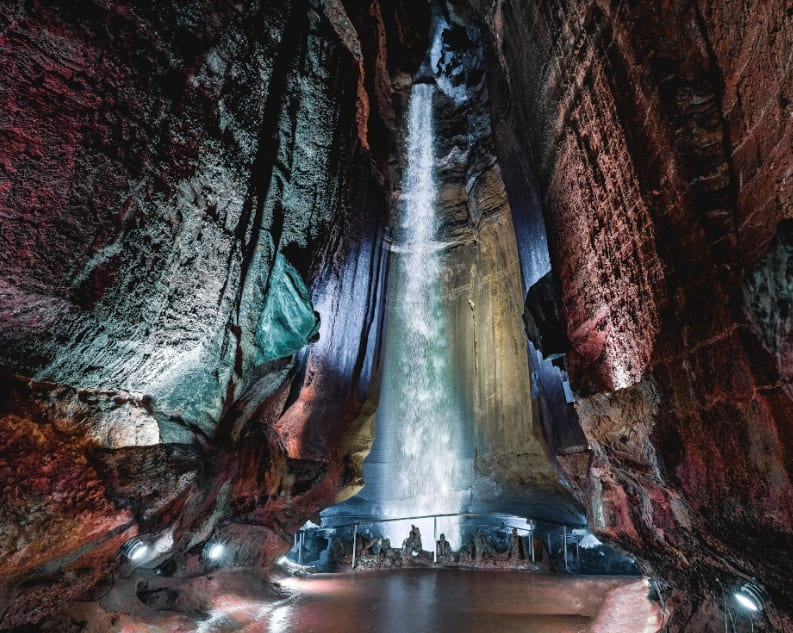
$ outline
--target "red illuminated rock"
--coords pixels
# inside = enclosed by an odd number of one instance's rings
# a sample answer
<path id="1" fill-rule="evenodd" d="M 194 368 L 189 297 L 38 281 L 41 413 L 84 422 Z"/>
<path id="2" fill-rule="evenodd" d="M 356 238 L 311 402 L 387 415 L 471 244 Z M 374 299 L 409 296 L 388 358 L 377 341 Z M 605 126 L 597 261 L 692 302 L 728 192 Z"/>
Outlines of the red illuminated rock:
<path id="1" fill-rule="evenodd" d="M 591 527 L 643 560 L 646 570 L 675 586 L 670 630 L 718 631 L 724 622 L 722 593 L 751 576 L 764 585 L 789 626 L 793 605 L 786 554 L 793 532 L 793 501 L 789 369 L 791 283 L 785 271 L 790 256 L 791 170 L 790 64 L 786 61 L 792 42 L 791 16 L 782 3 L 606 3 L 583 0 L 560 4 L 507 0 L 496 3 L 473 3 L 492 31 L 491 48 L 504 79 L 492 84 L 500 93 L 493 102 L 512 103 L 512 109 L 495 109 L 502 135 L 516 133 L 534 156 L 548 228 L 551 256 L 561 287 L 561 308 L 572 350 L 567 358 L 581 423 L 593 456 L 585 482 L 581 468 L 588 454 L 575 461 L 567 454 L 560 461 L 588 509 Z M 501 163 L 519 161 L 520 142 L 498 143 Z"/>

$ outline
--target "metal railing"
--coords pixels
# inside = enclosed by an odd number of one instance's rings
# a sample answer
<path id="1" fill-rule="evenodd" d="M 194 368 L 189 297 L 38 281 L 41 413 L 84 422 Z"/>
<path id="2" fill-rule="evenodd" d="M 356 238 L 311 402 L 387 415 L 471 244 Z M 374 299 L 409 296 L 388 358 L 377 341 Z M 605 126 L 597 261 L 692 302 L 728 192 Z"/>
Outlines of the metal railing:
<path id="1" fill-rule="evenodd" d="M 464 518 L 493 517 L 493 513 L 458 512 L 460 513 L 445 513 L 376 519 L 359 520 L 350 522 L 299 530 L 295 535 L 295 544 L 298 548 L 298 563 L 302 564 L 305 535 L 305 531 L 329 531 L 353 527 L 353 543 L 351 568 L 355 568 L 357 552 L 357 537 L 359 525 L 376 525 L 387 523 L 433 519 L 433 562 L 437 563 L 438 558 L 437 545 L 438 541 L 437 522 L 439 518 L 457 517 Z M 578 544 L 581 536 L 587 532 L 580 528 L 573 528 L 568 535 L 568 525 L 549 521 L 541 521 L 544 525 L 562 526 L 563 555 L 565 572 L 569 571 L 568 546 L 568 540 L 569 536 L 575 535 L 576 553 L 576 559 L 579 555 Z M 526 518 L 526 523 L 532 527 L 527 527 L 511 525 L 510 528 L 529 534 L 529 552 L 532 563 L 536 563 L 536 556 L 533 536 L 538 523 L 535 519 Z M 551 540 L 551 531 L 547 532 L 548 555 L 550 556 L 552 551 Z M 300 541 L 298 546 L 298 536 Z"/>

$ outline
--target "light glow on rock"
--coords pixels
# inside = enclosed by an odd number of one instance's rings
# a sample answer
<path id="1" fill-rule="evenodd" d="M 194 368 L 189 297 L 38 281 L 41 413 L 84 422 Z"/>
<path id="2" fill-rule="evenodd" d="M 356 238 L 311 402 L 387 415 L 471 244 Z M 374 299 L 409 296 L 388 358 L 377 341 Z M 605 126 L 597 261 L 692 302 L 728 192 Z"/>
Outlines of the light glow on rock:
<path id="1" fill-rule="evenodd" d="M 734 594 L 734 596 L 739 605 L 746 609 L 750 611 L 755 612 L 759 611 L 759 606 L 747 595 L 739 591 Z"/>
<path id="2" fill-rule="evenodd" d="M 764 599 L 765 593 L 761 588 L 756 585 L 751 583 L 747 583 L 734 593 L 734 597 L 739 606 L 748 612 L 755 613 L 763 610 L 764 606 Z"/>

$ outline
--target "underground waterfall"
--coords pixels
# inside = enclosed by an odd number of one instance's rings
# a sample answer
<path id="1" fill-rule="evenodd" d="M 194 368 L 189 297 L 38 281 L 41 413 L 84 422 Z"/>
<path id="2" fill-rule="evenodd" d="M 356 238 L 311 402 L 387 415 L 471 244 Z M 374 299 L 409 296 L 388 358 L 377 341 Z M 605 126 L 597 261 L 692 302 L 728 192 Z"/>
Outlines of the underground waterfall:
<path id="1" fill-rule="evenodd" d="M 478 30 L 468 28 L 458 41 L 448 35 L 454 29 L 446 19 L 436 15 L 426 57 L 405 95 L 398 180 L 385 241 L 388 263 L 383 300 L 382 350 L 373 439 L 362 467 L 363 487 L 355 495 L 321 512 L 321 526 L 309 521 L 299 532 L 289 558 L 324 571 L 336 570 L 349 555 L 353 566 L 402 566 L 404 556 L 416 556 L 412 563 L 434 562 L 471 568 L 494 563 L 482 554 L 515 550 L 512 559 L 498 562 L 513 568 L 536 568 L 544 549 L 555 558 L 541 565 L 570 569 L 564 546 L 572 530 L 583 533 L 583 518 L 551 469 L 536 426 L 522 317 L 521 265 L 510 208 L 493 150 L 486 82 L 481 67 L 484 55 Z M 458 48 L 466 40 L 470 49 L 464 61 Z"/>
<path id="2" fill-rule="evenodd" d="M 375 480 L 386 483 L 391 489 L 377 491 L 384 517 L 403 517 L 458 513 L 466 507 L 473 477 L 469 406 L 453 372 L 442 287 L 443 244 L 437 241 L 437 225 L 433 120 L 433 83 L 423 83 L 413 86 L 408 116 L 407 166 L 392 247 L 393 257 L 389 280 L 383 387 L 377 418 L 378 431 L 370 460 Z M 444 528 L 454 547 L 459 545 L 458 530 L 451 523 Z"/>
<path id="3" fill-rule="evenodd" d="M 473 480 L 473 460 L 471 407 L 456 375 L 450 347 L 454 344 L 447 333 L 443 286 L 444 244 L 438 237 L 437 188 L 434 177 L 436 166 L 433 103 L 435 83 L 417 83 L 412 87 L 407 117 L 405 140 L 406 167 L 391 239 L 382 387 L 376 419 L 376 439 L 364 466 L 365 487 L 351 505 L 362 502 L 369 505 L 371 520 L 409 518 L 382 524 L 382 534 L 397 545 L 413 522 L 427 536 L 443 532 L 454 548 L 460 545 L 459 517 L 451 516 L 440 517 L 436 520 L 415 518 L 433 515 L 456 515 L 468 508 Z"/>

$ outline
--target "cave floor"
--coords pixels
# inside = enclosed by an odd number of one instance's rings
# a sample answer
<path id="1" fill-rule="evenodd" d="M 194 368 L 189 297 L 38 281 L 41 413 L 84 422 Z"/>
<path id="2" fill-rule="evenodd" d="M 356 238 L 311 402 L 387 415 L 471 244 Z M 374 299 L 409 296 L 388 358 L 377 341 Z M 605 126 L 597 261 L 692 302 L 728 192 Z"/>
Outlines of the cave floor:
<path id="1" fill-rule="evenodd" d="M 660 629 L 660 615 L 657 606 L 647 600 L 647 583 L 639 578 L 568 576 L 519 572 L 414 569 L 315 575 L 307 578 L 288 578 L 280 584 L 294 593 L 291 597 L 273 602 L 238 597 L 219 591 L 213 600 L 213 607 L 207 618 L 190 621 L 184 617 L 167 616 L 156 623 L 122 616 L 110 630 L 123 633 L 173 631 L 208 633 L 574 633 L 654 633 Z"/>

